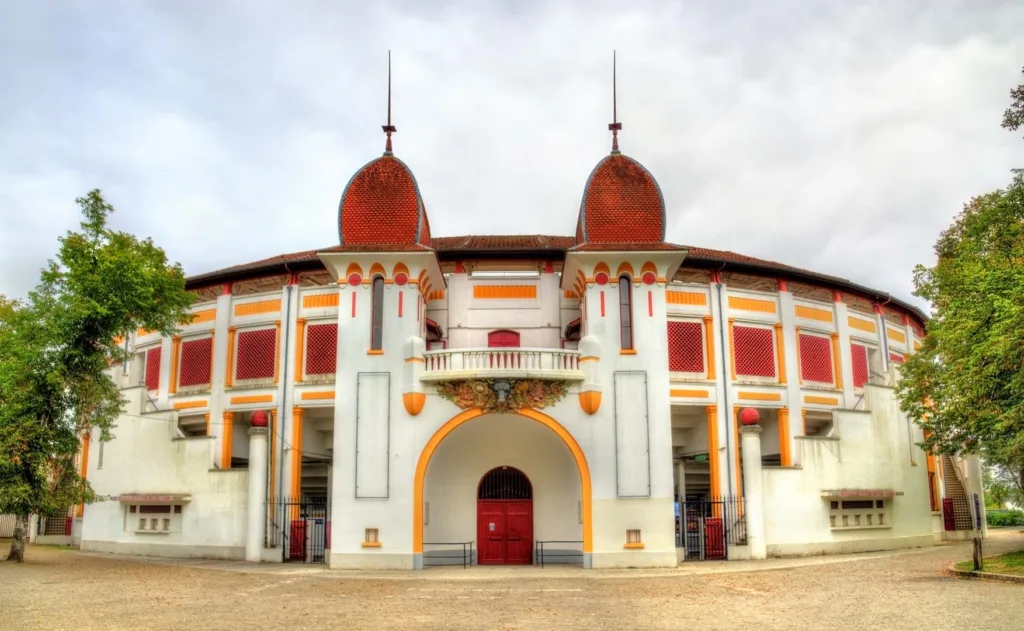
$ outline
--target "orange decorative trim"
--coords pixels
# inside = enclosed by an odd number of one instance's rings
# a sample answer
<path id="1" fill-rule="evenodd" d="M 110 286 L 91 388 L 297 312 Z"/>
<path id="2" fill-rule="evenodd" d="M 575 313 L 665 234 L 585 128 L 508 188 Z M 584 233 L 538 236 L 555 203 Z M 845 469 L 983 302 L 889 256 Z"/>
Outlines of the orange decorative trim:
<path id="1" fill-rule="evenodd" d="M 825 322 L 833 323 L 833 312 L 826 310 L 800 305 L 795 305 L 795 316 L 797 317 Z"/>
<path id="2" fill-rule="evenodd" d="M 633 267 L 628 261 L 624 261 L 617 268 L 614 278 L 610 279 L 610 282 L 617 283 L 619 278 L 623 275 L 628 275 L 631 280 L 639 281 L 639 279 L 635 273 Z"/>
<path id="3" fill-rule="evenodd" d="M 567 299 L 574 300 L 578 299 L 578 296 L 575 291 L 569 290 L 564 290 L 563 295 L 564 298 Z"/>
<path id="4" fill-rule="evenodd" d="M 234 327 L 228 327 L 228 333 L 226 366 L 225 383 L 225 387 L 232 387 L 234 378 L 234 358 L 237 329 Z"/>
<path id="5" fill-rule="evenodd" d="M 427 293 L 426 298 L 427 301 L 434 301 L 443 300 L 445 297 L 445 290 L 434 290 Z"/>
<path id="6" fill-rule="evenodd" d="M 339 279 L 339 283 L 347 283 L 348 277 L 354 273 L 359 275 L 362 280 L 363 275 L 364 277 L 363 271 L 360 265 L 354 262 L 353 262 L 348 265 L 346 270 L 344 279 Z"/>
<path id="7" fill-rule="evenodd" d="M 294 380 L 301 381 L 304 379 L 304 356 L 306 345 L 305 333 L 307 320 L 299 317 L 296 321 L 296 341 L 297 339 L 295 355 Z"/>
<path id="8" fill-rule="evenodd" d="M 707 295 L 701 292 L 666 291 L 666 304 L 697 306 L 707 306 Z"/>
<path id="9" fill-rule="evenodd" d="M 584 356 L 579 358 L 579 363 L 592 362 L 596 362 L 600 361 L 599 357 L 593 356 Z"/>
<path id="10" fill-rule="evenodd" d="M 913 344 L 913 348 L 915 351 L 920 350 L 921 346 L 922 348 L 922 343 L 916 340 L 915 340 Z"/>
<path id="11" fill-rule="evenodd" d="M 741 464 L 741 440 L 739 430 L 740 425 L 739 418 L 740 405 L 734 404 L 732 411 L 732 421 L 735 444 L 735 457 L 734 462 L 735 468 L 736 496 L 743 497 L 743 490 Z M 742 515 L 742 503 L 739 508 Z"/>
<path id="12" fill-rule="evenodd" d="M 848 327 L 871 333 L 876 333 L 877 330 L 875 322 L 866 320 L 848 315 Z"/>
<path id="13" fill-rule="evenodd" d="M 721 495 L 719 465 L 718 440 L 717 405 L 709 405 L 705 407 L 707 423 L 708 444 L 710 465 L 710 494 L 713 496 Z"/>
<path id="14" fill-rule="evenodd" d="M 838 397 L 831 397 L 811 395 L 804 395 L 804 402 L 808 404 L 830 405 L 839 406 L 839 401 Z"/>
<path id="15" fill-rule="evenodd" d="M 716 380 L 716 366 L 714 348 L 713 323 L 713 316 L 707 315 L 702 318 L 705 326 L 705 341 L 708 361 L 707 376 L 709 380 Z"/>
<path id="16" fill-rule="evenodd" d="M 361 542 L 361 547 L 366 548 L 380 548 L 382 545 L 382 543 L 378 541 L 376 542 L 367 542 L 363 541 L 365 542 Z"/>
<path id="17" fill-rule="evenodd" d="M 418 460 L 414 476 L 412 525 L 413 529 L 413 554 L 422 554 L 424 529 L 423 518 L 425 478 L 430 461 L 440 443 L 453 431 L 465 423 L 484 414 L 481 409 L 475 408 L 463 411 L 449 420 L 431 436 L 421 453 Z M 540 423 L 555 433 L 564 443 L 573 457 L 580 477 L 581 487 L 582 531 L 582 551 L 586 554 L 591 553 L 593 548 L 592 499 L 592 484 L 590 472 L 586 457 L 579 445 L 568 431 L 554 419 L 540 411 L 532 409 L 520 409 L 517 413 Z"/>
<path id="18" fill-rule="evenodd" d="M 211 412 L 207 412 L 203 415 L 206 422 L 206 436 L 212 436 L 211 431 Z"/>
<path id="19" fill-rule="evenodd" d="M 81 437 L 80 477 L 84 480 L 87 478 L 89 454 L 90 449 L 91 435 L 89 432 L 85 432 Z M 77 517 L 83 517 L 85 505 L 83 503 L 77 505 L 75 509 L 75 513 Z"/>
<path id="20" fill-rule="evenodd" d="M 591 415 L 595 414 L 600 407 L 602 399 L 602 394 L 600 391 L 593 390 L 579 393 L 578 400 L 581 408 L 586 414 Z"/>
<path id="21" fill-rule="evenodd" d="M 410 357 L 405 359 L 405 363 L 425 363 L 425 359 L 420 357 Z"/>
<path id="22" fill-rule="evenodd" d="M 415 416 L 421 412 L 425 404 L 425 393 L 417 392 L 403 393 L 403 403 L 406 410 L 410 415 Z"/>
<path id="23" fill-rule="evenodd" d="M 269 466 L 268 509 L 267 518 L 273 518 L 276 483 L 276 434 L 277 436 L 276 410 L 269 413 L 270 420 L 269 443 Z"/>
<path id="24" fill-rule="evenodd" d="M 168 393 L 173 395 L 177 392 L 179 377 L 181 342 L 181 336 L 174 336 L 172 339 L 172 348 L 171 357 L 170 376 L 168 389 Z"/>
<path id="25" fill-rule="evenodd" d="M 321 293 L 303 296 L 302 308 L 323 308 L 338 307 L 340 302 L 340 294 L 336 293 Z"/>
<path id="26" fill-rule="evenodd" d="M 309 391 L 305 392 L 302 392 L 300 396 L 301 400 L 321 400 L 334 399 L 336 395 L 335 391 Z"/>
<path id="27" fill-rule="evenodd" d="M 620 351 L 620 355 L 635 355 L 637 354 L 637 350 L 635 349 L 621 349 Z"/>
<path id="28" fill-rule="evenodd" d="M 895 329 L 887 328 L 887 332 L 888 338 L 904 344 L 906 343 L 906 337 L 904 333 Z"/>
<path id="29" fill-rule="evenodd" d="M 708 390 L 688 389 L 670 389 L 670 397 L 693 398 L 707 398 L 710 394 Z"/>
<path id="30" fill-rule="evenodd" d="M 234 305 L 234 316 L 239 317 L 249 316 L 267 313 L 275 313 L 281 311 L 281 299 L 275 299 L 273 300 L 268 300 L 238 304 Z"/>
<path id="31" fill-rule="evenodd" d="M 279 383 L 281 364 L 281 321 L 277 320 L 275 323 L 275 346 L 274 369 L 274 379 L 273 381 L 275 384 Z"/>
<path id="32" fill-rule="evenodd" d="M 173 403 L 172 407 L 177 410 L 184 409 L 200 408 L 208 406 L 208 400 L 202 399 L 204 400 L 178 401 Z"/>
<path id="33" fill-rule="evenodd" d="M 301 496 L 301 488 L 303 441 L 303 427 L 304 409 L 299 407 L 293 407 L 292 415 L 291 450 L 291 496 L 297 498 Z M 291 519 L 294 520 L 299 517 L 299 507 L 295 505 L 292 509 Z"/>
<path id="34" fill-rule="evenodd" d="M 214 321 L 216 318 L 216 309 L 206 309 L 208 310 L 203 310 L 193 313 L 193 317 L 190 324 L 197 324 Z"/>
<path id="35" fill-rule="evenodd" d="M 261 395 L 251 395 L 230 397 L 230 405 L 262 403 L 271 403 L 274 399 L 274 395 L 270 394 L 265 394 Z"/>
<path id="36" fill-rule="evenodd" d="M 641 265 L 640 272 L 641 277 L 649 272 L 654 274 L 657 283 L 658 273 L 657 266 L 651 261 L 646 261 Z"/>
<path id="37" fill-rule="evenodd" d="M 384 355 L 384 352 L 385 351 L 381 350 L 369 349 L 366 354 L 369 355 Z"/>
<path id="38" fill-rule="evenodd" d="M 776 338 L 776 349 L 778 368 L 778 375 L 779 383 L 784 385 L 787 381 L 787 375 L 784 344 L 784 331 L 782 323 L 775 323 L 774 326 Z"/>
<path id="39" fill-rule="evenodd" d="M 635 543 L 625 543 L 623 546 L 624 549 L 645 549 L 645 544 L 641 542 Z"/>
<path id="40" fill-rule="evenodd" d="M 756 299 L 734 296 L 728 297 L 728 305 L 730 309 L 768 313 L 776 313 L 777 306 L 775 301 L 771 300 Z"/>
<path id="41" fill-rule="evenodd" d="M 231 469 L 231 463 L 233 432 L 233 427 L 235 416 L 235 412 L 225 411 L 222 412 L 221 453 L 221 469 Z"/>
<path id="42" fill-rule="evenodd" d="M 141 327 L 137 329 L 136 336 L 138 337 L 142 337 L 158 333 L 158 331 L 145 329 Z"/>
<path id="43" fill-rule="evenodd" d="M 782 394 L 777 392 L 741 391 L 737 393 L 737 399 L 742 400 L 765 401 L 782 401 Z"/>
<path id="44" fill-rule="evenodd" d="M 735 318 L 728 318 L 728 338 L 729 350 L 730 364 L 731 380 L 734 381 L 737 379 L 736 370 L 735 366 L 736 362 L 734 338 L 734 330 Z"/>
<path id="45" fill-rule="evenodd" d="M 476 299 L 537 299 L 537 285 L 482 285 L 478 284 L 473 286 L 473 297 Z"/>
<path id="46" fill-rule="evenodd" d="M 379 275 L 387 281 L 387 275 L 385 270 L 383 266 L 379 263 L 375 262 L 371 266 L 367 275 L 371 279 Z"/>
<path id="47" fill-rule="evenodd" d="M 788 408 L 781 408 L 777 410 L 778 420 L 778 430 L 780 445 L 780 454 L 781 466 L 786 467 L 792 466 L 790 447 L 789 412 Z"/>
<path id="48" fill-rule="evenodd" d="M 834 332 L 831 335 L 831 342 L 833 359 L 834 375 L 834 382 L 837 389 L 842 389 L 843 385 L 841 367 L 841 359 L 839 345 L 839 338 L 838 333 Z"/>
<path id="49" fill-rule="evenodd" d="M 403 262 L 399 262 L 394 265 L 392 275 L 392 279 L 399 274 L 405 274 L 407 277 L 410 276 L 409 268 Z"/>

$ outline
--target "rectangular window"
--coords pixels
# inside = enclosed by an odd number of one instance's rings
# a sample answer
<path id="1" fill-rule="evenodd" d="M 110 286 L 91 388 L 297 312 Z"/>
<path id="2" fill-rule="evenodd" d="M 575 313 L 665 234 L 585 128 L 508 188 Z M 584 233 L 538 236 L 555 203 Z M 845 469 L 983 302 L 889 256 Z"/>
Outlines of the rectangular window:
<path id="1" fill-rule="evenodd" d="M 855 388 L 862 388 L 864 384 L 869 381 L 869 371 L 868 348 L 860 344 L 851 343 L 851 351 L 853 378 L 853 384 Z"/>
<path id="2" fill-rule="evenodd" d="M 800 333 L 798 337 L 801 377 L 805 381 L 834 385 L 833 363 L 832 358 L 831 339 L 825 336 Z"/>
<path id="3" fill-rule="evenodd" d="M 338 326 L 336 322 L 323 324 L 312 324 L 307 327 L 305 375 L 316 375 L 335 374 L 337 367 L 337 344 Z"/>
<path id="4" fill-rule="evenodd" d="M 904 356 L 902 353 L 895 351 L 890 351 L 889 356 L 890 362 L 900 364 L 904 363 Z"/>
<path id="5" fill-rule="evenodd" d="M 372 284 L 371 343 L 371 349 L 375 351 L 382 351 L 383 331 L 383 294 L 384 284 L 383 279 L 379 276 L 374 279 Z"/>
<path id="6" fill-rule="evenodd" d="M 183 341 L 181 348 L 181 362 L 179 378 L 179 386 L 184 387 L 203 385 L 211 384 L 211 366 L 213 346 L 211 337 Z"/>
<path id="7" fill-rule="evenodd" d="M 626 543 L 631 544 L 637 544 L 642 543 L 641 536 L 641 529 L 630 529 L 626 531 Z"/>
<path id="8" fill-rule="evenodd" d="M 703 328 L 702 323 L 687 321 L 668 321 L 668 332 L 669 366 L 670 372 L 700 373 L 705 374 Z"/>
<path id="9" fill-rule="evenodd" d="M 776 373 L 774 338 L 774 331 L 770 328 L 735 325 L 733 329 L 735 350 L 734 355 L 736 376 L 775 377 Z"/>
<path id="10" fill-rule="evenodd" d="M 379 543 L 378 536 L 378 528 L 366 528 L 365 531 L 365 536 L 364 543 Z"/>
<path id="11" fill-rule="evenodd" d="M 621 276 L 618 284 L 619 292 L 620 339 L 621 350 L 633 350 L 631 293 L 632 295 L 632 282 L 628 276 Z"/>
<path id="12" fill-rule="evenodd" d="M 154 391 L 159 389 L 160 369 L 162 350 L 160 345 L 145 351 L 144 370 L 146 387 L 150 391 Z"/>
<path id="13" fill-rule="evenodd" d="M 887 504 L 886 500 L 858 499 L 850 500 L 831 500 L 829 510 L 830 528 L 834 530 L 850 529 L 887 528 L 891 526 L 889 521 Z"/>
<path id="14" fill-rule="evenodd" d="M 181 531 L 181 505 L 159 504 L 156 505 L 131 505 L 127 506 L 125 526 L 126 531 L 144 534 L 165 534 Z"/>
<path id="15" fill-rule="evenodd" d="M 272 328 L 242 331 L 237 334 L 237 354 L 235 374 L 236 380 L 270 379 L 274 377 L 276 362 L 276 329 Z"/>

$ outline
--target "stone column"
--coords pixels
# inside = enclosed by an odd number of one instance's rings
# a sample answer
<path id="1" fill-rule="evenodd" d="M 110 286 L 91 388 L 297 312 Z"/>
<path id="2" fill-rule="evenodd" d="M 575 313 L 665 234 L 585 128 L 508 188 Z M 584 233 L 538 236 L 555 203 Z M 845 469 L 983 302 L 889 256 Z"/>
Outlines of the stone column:
<path id="1" fill-rule="evenodd" d="M 743 507 L 746 521 L 747 540 L 752 559 L 766 559 L 766 545 L 764 531 L 764 508 L 760 434 L 762 429 L 757 423 L 760 417 L 755 410 L 748 408 L 741 412 L 741 425 L 740 429 L 742 462 L 744 485 Z"/>
<path id="2" fill-rule="evenodd" d="M 268 432 L 265 413 L 253 412 L 252 425 L 248 431 L 249 439 L 249 468 L 245 549 L 245 561 L 256 562 L 261 561 L 262 539 L 265 522 L 264 504 L 266 500 L 268 440 Z"/>

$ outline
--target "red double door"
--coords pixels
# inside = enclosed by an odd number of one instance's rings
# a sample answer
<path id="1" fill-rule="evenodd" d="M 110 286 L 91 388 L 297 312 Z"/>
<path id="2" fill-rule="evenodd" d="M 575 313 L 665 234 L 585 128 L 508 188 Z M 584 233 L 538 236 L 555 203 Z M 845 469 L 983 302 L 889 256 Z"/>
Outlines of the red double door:
<path id="1" fill-rule="evenodd" d="M 532 500 L 478 500 L 478 564 L 532 564 L 533 530 Z"/>

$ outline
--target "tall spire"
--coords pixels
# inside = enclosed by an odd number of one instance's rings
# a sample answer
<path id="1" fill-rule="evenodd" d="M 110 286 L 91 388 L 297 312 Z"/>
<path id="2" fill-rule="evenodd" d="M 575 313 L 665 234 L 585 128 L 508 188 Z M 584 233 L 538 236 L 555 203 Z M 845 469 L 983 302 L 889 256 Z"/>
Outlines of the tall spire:
<path id="1" fill-rule="evenodd" d="M 397 132 L 397 128 L 391 123 L 391 52 L 389 49 L 388 54 L 388 87 L 387 110 L 387 124 L 381 127 L 386 135 L 385 155 L 392 155 L 392 143 L 391 134 Z"/>
<path id="2" fill-rule="evenodd" d="M 616 81 L 616 51 L 613 50 L 613 123 L 609 124 L 608 128 L 612 133 L 612 153 L 615 154 L 619 153 L 618 140 L 617 135 L 618 131 L 622 129 L 622 125 L 617 118 L 617 104 Z"/>

